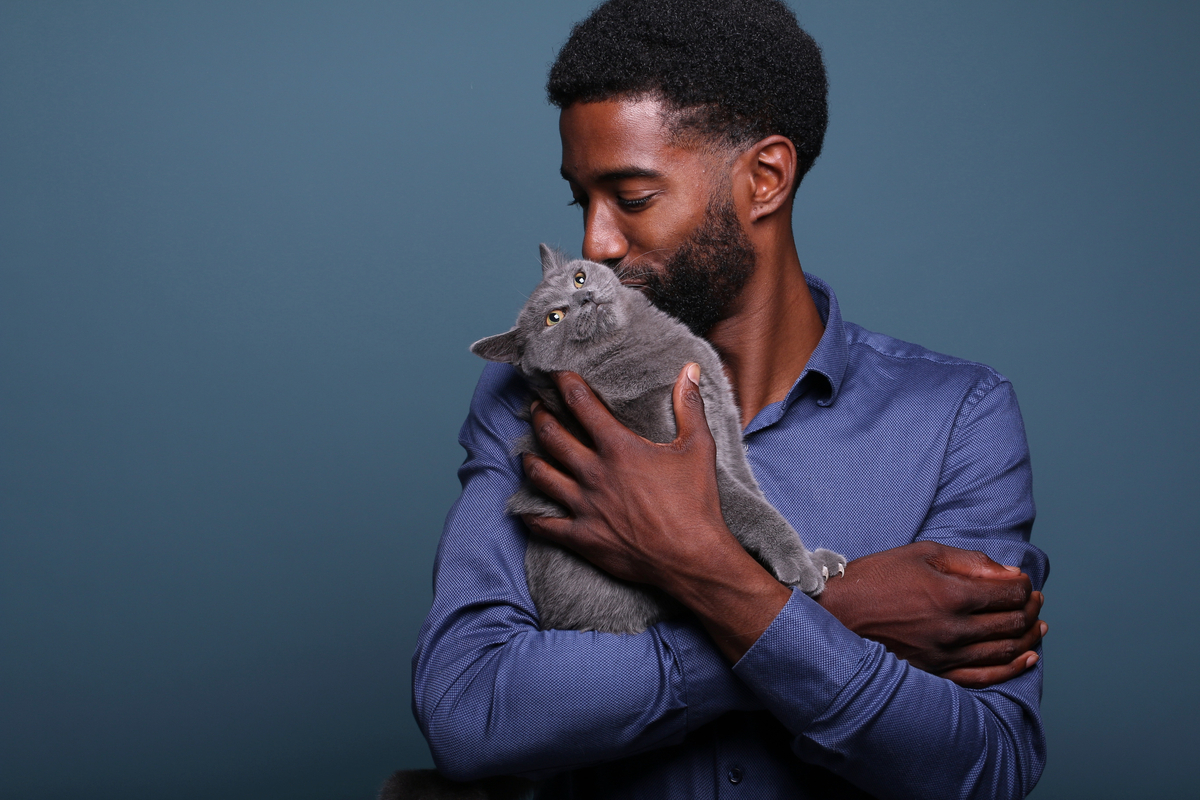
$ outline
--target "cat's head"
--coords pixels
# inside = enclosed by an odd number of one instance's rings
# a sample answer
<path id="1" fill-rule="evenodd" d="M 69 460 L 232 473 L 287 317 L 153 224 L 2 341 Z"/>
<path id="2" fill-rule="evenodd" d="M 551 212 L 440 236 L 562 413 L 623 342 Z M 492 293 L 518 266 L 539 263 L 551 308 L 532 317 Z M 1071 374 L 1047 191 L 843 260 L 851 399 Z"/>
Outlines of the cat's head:
<path id="1" fill-rule="evenodd" d="M 578 371 L 610 341 L 621 334 L 632 304 L 646 302 L 640 293 L 622 285 L 613 271 L 604 265 L 584 260 L 571 260 L 543 244 L 540 249 L 543 277 L 520 313 L 515 326 L 509 331 L 476 341 L 470 348 L 473 353 L 491 361 L 512 363 L 525 372 L 568 370 Z"/>

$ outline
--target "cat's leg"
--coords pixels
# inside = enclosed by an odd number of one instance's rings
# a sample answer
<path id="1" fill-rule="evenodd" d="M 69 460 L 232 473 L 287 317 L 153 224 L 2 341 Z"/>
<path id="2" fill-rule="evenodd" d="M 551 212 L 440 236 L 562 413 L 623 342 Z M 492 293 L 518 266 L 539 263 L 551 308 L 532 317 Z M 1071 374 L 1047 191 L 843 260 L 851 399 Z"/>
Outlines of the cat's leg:
<path id="1" fill-rule="evenodd" d="M 616 633 L 640 633 L 653 624 L 674 614 L 679 605 L 665 596 L 613 578 L 571 552 L 531 535 L 527 547 L 525 561 L 526 575 L 531 597 L 537 607 L 541 629 L 588 630 Z"/>
<path id="2" fill-rule="evenodd" d="M 817 558 L 805 548 L 798 535 L 778 511 L 774 509 L 760 492 L 753 490 L 734 480 L 724 479 L 719 470 L 718 479 L 721 496 L 722 512 L 728 527 L 742 545 L 782 583 L 798 588 L 811 596 L 820 594 L 828 577 L 844 569 L 845 559 L 827 550 L 822 550 L 822 556 Z"/>

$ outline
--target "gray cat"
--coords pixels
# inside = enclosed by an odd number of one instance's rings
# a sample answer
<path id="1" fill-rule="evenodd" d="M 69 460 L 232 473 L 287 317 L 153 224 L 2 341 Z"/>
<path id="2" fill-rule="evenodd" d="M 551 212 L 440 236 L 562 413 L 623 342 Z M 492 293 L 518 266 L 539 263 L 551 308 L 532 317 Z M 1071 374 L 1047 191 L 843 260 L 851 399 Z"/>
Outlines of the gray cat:
<path id="1" fill-rule="evenodd" d="M 643 437 L 659 443 L 674 441 L 676 430 L 671 391 L 684 364 L 695 361 L 701 367 L 700 391 L 717 452 L 717 478 L 724 521 L 743 547 L 783 583 L 816 597 L 830 574 L 844 571 L 845 558 L 825 549 L 807 552 L 795 531 L 764 497 L 749 467 L 742 444 L 740 414 L 717 353 L 708 342 L 693 334 L 685 325 L 653 306 L 639 290 L 622 285 L 612 269 L 594 262 L 570 259 L 541 245 L 543 277 L 509 331 L 474 342 L 470 351 L 488 360 L 514 364 L 549 409 L 578 437 L 587 440 L 549 377 L 553 371 L 571 370 L 581 375 L 618 420 Z M 658 590 L 617 580 L 574 554 L 537 537 L 530 537 L 524 561 L 528 585 L 543 628 L 637 633 L 677 612 L 679 605 Z M 526 484 L 510 498 L 507 509 L 514 515 L 567 517 L 566 510 Z M 523 437 L 516 445 L 517 452 L 540 452 L 532 437 Z"/>

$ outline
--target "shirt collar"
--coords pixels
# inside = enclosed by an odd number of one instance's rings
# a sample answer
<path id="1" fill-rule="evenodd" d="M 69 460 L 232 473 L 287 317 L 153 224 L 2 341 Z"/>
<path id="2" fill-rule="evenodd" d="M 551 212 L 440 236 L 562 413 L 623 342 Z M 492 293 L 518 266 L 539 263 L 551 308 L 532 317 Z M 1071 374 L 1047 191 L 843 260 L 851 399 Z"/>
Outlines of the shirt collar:
<path id="1" fill-rule="evenodd" d="M 824 331 L 814 351 L 784 400 L 763 408 L 746 429 L 745 435 L 775 423 L 784 415 L 793 402 L 810 390 L 820 393 L 816 404 L 825 407 L 831 406 L 837 398 L 847 365 L 849 348 L 844 325 L 836 297 L 829 285 L 816 276 L 805 272 L 805 279 L 817 310 L 824 326 Z"/>

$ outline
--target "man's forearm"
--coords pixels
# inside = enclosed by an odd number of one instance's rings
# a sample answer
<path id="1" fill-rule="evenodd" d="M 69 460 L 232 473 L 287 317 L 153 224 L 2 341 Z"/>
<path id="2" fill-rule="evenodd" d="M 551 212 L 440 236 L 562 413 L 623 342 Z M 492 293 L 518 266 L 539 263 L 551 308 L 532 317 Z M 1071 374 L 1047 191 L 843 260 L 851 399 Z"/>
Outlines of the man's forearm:
<path id="1" fill-rule="evenodd" d="M 733 669 L 795 737 L 793 747 L 803 760 L 824 766 L 879 797 L 911 798 L 1022 797 L 1037 783 L 1045 758 L 1044 734 L 1036 713 L 1041 683 L 1040 665 L 1003 685 L 980 691 L 969 690 L 914 668 L 886 651 L 884 646 L 856 637 L 810 599 L 796 592 L 776 620 Z"/>
<path id="2" fill-rule="evenodd" d="M 773 621 L 790 598 L 791 590 L 781 584 L 747 553 L 727 530 L 723 528 L 707 537 L 715 545 L 703 551 L 702 557 L 686 564 L 675 564 L 673 569 L 662 574 L 658 585 L 693 612 L 724 656 L 732 663 L 741 658 Z"/>

